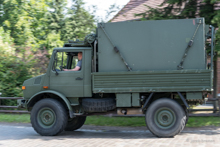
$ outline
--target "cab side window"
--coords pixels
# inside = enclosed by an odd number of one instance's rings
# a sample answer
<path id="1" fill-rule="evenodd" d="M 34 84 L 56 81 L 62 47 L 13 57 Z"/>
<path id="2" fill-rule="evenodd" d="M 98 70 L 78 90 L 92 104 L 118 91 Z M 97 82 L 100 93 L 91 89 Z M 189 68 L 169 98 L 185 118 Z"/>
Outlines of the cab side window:
<path id="1" fill-rule="evenodd" d="M 67 64 L 67 61 L 68 57 L 66 53 L 67 52 L 57 52 L 55 55 L 54 62 L 53 71 L 56 71 L 54 70 L 58 71 L 62 71 L 63 68 L 66 68 Z"/>
<path id="2" fill-rule="evenodd" d="M 57 52 L 55 56 L 53 70 L 60 71 L 78 71 L 82 69 L 82 52 Z"/>
<path id="3" fill-rule="evenodd" d="M 72 69 L 77 66 L 78 61 L 79 61 L 77 56 L 73 56 L 72 62 L 71 65 L 71 69 Z"/>

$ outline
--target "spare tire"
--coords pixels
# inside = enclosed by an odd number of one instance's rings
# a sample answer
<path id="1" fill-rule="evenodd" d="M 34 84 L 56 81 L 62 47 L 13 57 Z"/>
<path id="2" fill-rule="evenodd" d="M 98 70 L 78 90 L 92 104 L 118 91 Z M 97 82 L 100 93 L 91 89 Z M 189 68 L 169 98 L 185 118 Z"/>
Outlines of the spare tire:
<path id="1" fill-rule="evenodd" d="M 110 110 L 112 110 L 116 108 L 116 103 L 115 98 L 102 98 L 98 99 L 90 98 L 86 98 L 82 99 L 82 106 L 84 111 L 87 112 L 106 112 Z"/>

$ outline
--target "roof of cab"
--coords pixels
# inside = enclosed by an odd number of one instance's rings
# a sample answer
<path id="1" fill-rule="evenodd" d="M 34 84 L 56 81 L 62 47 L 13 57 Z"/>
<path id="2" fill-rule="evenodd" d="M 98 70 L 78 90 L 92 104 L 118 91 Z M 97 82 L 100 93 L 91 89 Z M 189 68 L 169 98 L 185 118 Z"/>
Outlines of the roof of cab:
<path id="1" fill-rule="evenodd" d="M 60 48 L 54 48 L 54 50 L 92 50 L 92 47 L 62 47 Z"/>

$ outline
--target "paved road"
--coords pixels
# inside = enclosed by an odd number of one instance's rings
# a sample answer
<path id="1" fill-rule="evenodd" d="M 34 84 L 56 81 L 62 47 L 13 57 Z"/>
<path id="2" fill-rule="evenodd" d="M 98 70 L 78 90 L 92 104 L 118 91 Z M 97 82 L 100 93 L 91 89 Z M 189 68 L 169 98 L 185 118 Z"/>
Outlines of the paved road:
<path id="1" fill-rule="evenodd" d="M 10 124 L 0 123 L 0 146 L 9 147 L 14 147 L 18 146 L 27 147 L 31 146 L 32 147 L 50 147 L 50 146 L 54 147 L 59 146 L 66 147 L 70 146 L 85 147 L 103 147 L 110 146 L 139 147 L 151 146 L 160 147 L 167 146 L 171 147 L 175 146 L 182 147 L 180 146 L 188 147 L 192 146 L 193 147 L 197 146 L 204 147 L 220 147 L 220 127 L 216 127 L 194 128 L 196 129 L 188 128 L 184 129 L 182 133 L 178 135 L 173 138 L 158 138 L 152 135 L 149 131 L 142 128 L 132 128 L 110 127 L 103 127 L 85 126 L 77 131 L 69 132 L 64 132 L 58 136 L 50 137 L 44 137 L 37 134 L 30 126 L 30 124 L 25 125 L 23 124 Z"/>

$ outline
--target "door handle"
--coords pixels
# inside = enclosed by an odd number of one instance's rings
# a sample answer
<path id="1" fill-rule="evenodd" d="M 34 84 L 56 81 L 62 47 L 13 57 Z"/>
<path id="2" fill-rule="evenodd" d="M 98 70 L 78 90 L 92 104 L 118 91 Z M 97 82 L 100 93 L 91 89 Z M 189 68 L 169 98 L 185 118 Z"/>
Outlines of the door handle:
<path id="1" fill-rule="evenodd" d="M 78 77 L 74 80 L 83 80 L 83 78 L 79 77 Z"/>

